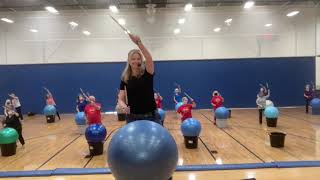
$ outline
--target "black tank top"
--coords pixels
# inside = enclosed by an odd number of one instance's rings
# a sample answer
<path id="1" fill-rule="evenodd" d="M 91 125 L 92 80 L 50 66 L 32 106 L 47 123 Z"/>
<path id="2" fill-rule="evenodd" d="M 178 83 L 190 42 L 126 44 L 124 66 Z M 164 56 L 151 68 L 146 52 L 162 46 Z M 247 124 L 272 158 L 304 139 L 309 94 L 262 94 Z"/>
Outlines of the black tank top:
<path id="1" fill-rule="evenodd" d="M 135 77 L 131 77 L 126 84 L 124 81 L 121 81 L 120 88 L 120 90 L 127 90 L 128 105 L 130 108 L 130 113 L 135 114 L 142 114 L 152 112 L 156 109 L 156 104 L 154 98 L 153 79 L 153 75 L 149 73 L 145 70 L 144 74 L 140 77 L 139 78 Z"/>

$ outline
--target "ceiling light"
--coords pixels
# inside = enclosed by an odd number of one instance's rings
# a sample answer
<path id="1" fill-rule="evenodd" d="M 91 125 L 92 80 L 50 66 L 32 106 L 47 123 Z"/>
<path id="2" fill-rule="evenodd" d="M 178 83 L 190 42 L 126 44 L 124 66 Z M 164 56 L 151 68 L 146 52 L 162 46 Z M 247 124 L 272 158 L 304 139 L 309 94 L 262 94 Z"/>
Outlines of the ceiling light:
<path id="1" fill-rule="evenodd" d="M 7 18 L 1 18 L 2 21 L 9 23 L 14 23 L 14 21 Z"/>

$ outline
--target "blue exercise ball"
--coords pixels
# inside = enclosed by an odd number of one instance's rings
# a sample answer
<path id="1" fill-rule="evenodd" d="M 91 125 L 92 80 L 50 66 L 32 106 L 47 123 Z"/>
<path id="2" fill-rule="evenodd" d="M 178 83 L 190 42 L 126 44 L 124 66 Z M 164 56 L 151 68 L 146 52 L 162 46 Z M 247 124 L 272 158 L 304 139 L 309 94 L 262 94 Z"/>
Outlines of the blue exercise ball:
<path id="1" fill-rule="evenodd" d="M 103 126 L 105 125 L 99 124 L 92 124 L 87 127 L 85 132 L 85 136 L 88 142 L 100 142 L 105 140 L 107 133 L 107 131 L 105 127 Z"/>
<path id="2" fill-rule="evenodd" d="M 164 121 L 166 113 L 163 109 L 159 108 L 158 107 L 158 112 L 161 118 L 161 121 Z"/>
<path id="3" fill-rule="evenodd" d="M 215 117 L 218 119 L 225 119 L 229 118 L 229 110 L 227 108 L 223 107 L 220 107 L 216 109 L 215 112 Z"/>
<path id="4" fill-rule="evenodd" d="M 139 120 L 130 123 L 118 130 L 112 138 L 108 147 L 108 164 L 115 179 L 120 180 L 126 180 L 130 179 L 139 180 L 166 180 L 170 178 L 175 170 L 178 159 L 178 151 L 176 143 L 166 128 L 154 122 L 145 120 Z"/>
<path id="5" fill-rule="evenodd" d="M 264 111 L 264 116 L 265 114 L 266 118 L 278 118 L 279 114 L 279 112 L 277 108 L 272 106 L 268 106 L 270 107 L 266 107 Z"/>
<path id="6" fill-rule="evenodd" d="M 84 112 L 78 112 L 75 117 L 75 121 L 77 125 L 86 125 L 86 117 Z"/>
<path id="7" fill-rule="evenodd" d="M 320 99 L 318 98 L 313 98 L 310 103 L 310 104 L 312 107 L 313 108 L 320 108 Z"/>
<path id="8" fill-rule="evenodd" d="M 44 111 L 44 115 L 48 116 L 55 115 L 56 114 L 56 110 L 55 106 L 51 105 L 46 105 L 44 108 L 43 113 Z"/>
<path id="9" fill-rule="evenodd" d="M 183 102 L 180 102 L 176 104 L 175 107 L 176 112 L 179 108 L 179 107 L 183 105 Z"/>
<path id="10" fill-rule="evenodd" d="M 194 137 L 200 136 L 199 135 L 201 131 L 201 126 L 200 122 L 196 119 L 192 118 L 187 118 L 189 119 L 184 120 L 182 124 L 181 125 L 181 129 L 183 136 Z"/>

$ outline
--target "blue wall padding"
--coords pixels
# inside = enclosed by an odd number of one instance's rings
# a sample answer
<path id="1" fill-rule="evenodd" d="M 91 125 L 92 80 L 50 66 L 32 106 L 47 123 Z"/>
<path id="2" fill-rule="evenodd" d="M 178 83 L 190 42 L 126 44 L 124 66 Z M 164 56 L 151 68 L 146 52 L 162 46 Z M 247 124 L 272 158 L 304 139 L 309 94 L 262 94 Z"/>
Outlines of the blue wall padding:
<path id="1" fill-rule="evenodd" d="M 320 161 L 288 161 L 286 162 L 276 162 L 278 168 L 288 168 L 305 167 L 320 167 Z"/>
<path id="2" fill-rule="evenodd" d="M 214 89 L 219 90 L 224 97 L 226 107 L 256 107 L 255 101 L 259 88 L 259 83 L 269 82 L 271 90 L 271 99 L 276 106 L 293 106 L 304 105 L 303 91 L 305 83 L 315 80 L 315 57 L 280 57 L 278 58 L 256 58 L 209 60 L 159 61 L 155 63 L 155 78 L 154 85 L 155 89 L 159 91 L 164 98 L 164 109 L 174 109 L 173 97 L 174 82 L 179 83 L 186 92 L 194 98 L 197 103 L 197 108 L 211 108 L 210 101 Z M 32 112 L 41 113 L 45 104 L 43 86 L 49 88 L 53 93 L 60 112 L 69 113 L 75 112 L 75 102 L 80 87 L 88 91 L 96 96 L 97 101 L 101 102 L 103 106 L 103 111 L 113 111 L 116 103 L 116 92 L 119 87 L 120 81 L 120 76 L 125 66 L 125 62 L 119 62 L 115 63 L 90 63 L 56 64 L 18 65 L 0 65 L 0 104 L 4 104 L 6 98 L 8 93 L 13 92 L 20 97 L 23 107 L 23 112 Z"/>
<path id="3" fill-rule="evenodd" d="M 14 171 L 0 172 L 0 178 L 11 177 L 34 177 L 47 176 L 51 176 L 52 172 L 52 170 L 37 170 L 33 171 Z"/>
<path id="4" fill-rule="evenodd" d="M 97 174 L 110 174 L 111 172 L 112 171 L 108 168 L 58 168 L 52 172 L 52 175 L 74 175 Z"/>
<path id="5" fill-rule="evenodd" d="M 249 169 L 268 168 L 275 168 L 277 167 L 275 163 L 271 162 L 272 163 L 256 163 L 238 164 L 225 164 L 219 165 L 215 164 L 209 165 L 193 165 L 177 166 L 176 171 L 200 171 L 219 170 L 226 170 L 245 169 Z"/>
<path id="6" fill-rule="evenodd" d="M 215 164 L 201 165 L 185 165 L 176 167 L 176 171 L 199 171 L 222 170 L 229 170 L 250 169 L 273 168 L 288 168 L 311 167 L 320 167 L 320 161 L 284 161 L 280 162 L 276 162 L 256 163 L 232 164 L 225 164 L 219 165 Z M 24 171 L 16 171 L 0 172 L 0 178 L 9 177 L 36 177 L 45 176 L 68 175 L 80 175 L 103 174 L 111 174 L 111 170 L 108 168 L 60 168 L 53 170 L 46 170 Z"/>

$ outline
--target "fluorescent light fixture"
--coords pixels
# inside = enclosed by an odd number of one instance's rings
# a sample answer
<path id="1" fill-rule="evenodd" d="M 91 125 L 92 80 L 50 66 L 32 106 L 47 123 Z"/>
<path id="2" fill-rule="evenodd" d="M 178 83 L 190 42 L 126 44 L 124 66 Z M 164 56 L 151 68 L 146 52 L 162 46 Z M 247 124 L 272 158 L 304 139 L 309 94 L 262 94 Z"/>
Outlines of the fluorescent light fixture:
<path id="1" fill-rule="evenodd" d="M 121 25 L 125 25 L 126 23 L 125 19 L 121 18 L 119 20 L 118 18 L 118 23 Z"/>
<path id="2" fill-rule="evenodd" d="M 88 36 L 92 34 L 90 32 L 85 30 L 84 32 L 83 30 L 83 34 L 87 35 Z"/>
<path id="3" fill-rule="evenodd" d="M 178 34 L 182 31 L 178 28 L 174 29 L 174 34 Z"/>
<path id="4" fill-rule="evenodd" d="M 179 24 L 184 24 L 186 20 L 185 18 L 180 18 L 178 21 Z"/>
<path id="5" fill-rule="evenodd" d="M 293 11 L 289 13 L 288 12 L 287 17 L 292 17 L 300 13 L 298 12 L 300 11 Z"/>
<path id="6" fill-rule="evenodd" d="M 189 11 L 191 11 L 192 7 L 193 7 L 191 3 L 189 3 L 185 5 L 184 10 L 188 12 Z"/>
<path id="7" fill-rule="evenodd" d="M 70 24 L 70 25 L 74 27 L 77 27 L 78 25 L 78 23 L 72 21 L 68 23 Z"/>
<path id="8" fill-rule="evenodd" d="M 44 8 L 51 13 L 53 13 L 57 14 L 58 12 L 54 7 L 48 6 Z"/>
<path id="9" fill-rule="evenodd" d="M 111 11 L 111 12 L 116 13 L 118 12 L 118 8 L 114 5 L 110 5 L 109 8 Z"/>
<path id="10" fill-rule="evenodd" d="M 14 21 L 7 18 L 1 18 L 2 21 L 9 23 L 14 23 Z"/>
<path id="11" fill-rule="evenodd" d="M 273 25 L 270 23 L 263 25 L 266 27 L 271 27 Z"/>
<path id="12" fill-rule="evenodd" d="M 222 30 L 220 29 L 222 28 L 218 27 L 214 29 L 214 32 L 220 32 Z"/>
<path id="13" fill-rule="evenodd" d="M 34 33 L 38 32 L 38 30 L 36 29 L 30 29 L 30 31 Z"/>
<path id="14" fill-rule="evenodd" d="M 249 9 L 253 7 L 255 3 L 254 1 L 247 1 L 244 6 L 244 9 Z"/>
<path id="15" fill-rule="evenodd" d="M 226 18 L 225 23 L 227 23 L 227 24 L 232 22 L 232 19 L 230 18 L 228 19 L 227 20 Z"/>

